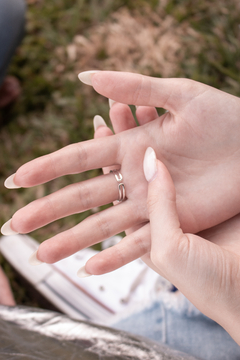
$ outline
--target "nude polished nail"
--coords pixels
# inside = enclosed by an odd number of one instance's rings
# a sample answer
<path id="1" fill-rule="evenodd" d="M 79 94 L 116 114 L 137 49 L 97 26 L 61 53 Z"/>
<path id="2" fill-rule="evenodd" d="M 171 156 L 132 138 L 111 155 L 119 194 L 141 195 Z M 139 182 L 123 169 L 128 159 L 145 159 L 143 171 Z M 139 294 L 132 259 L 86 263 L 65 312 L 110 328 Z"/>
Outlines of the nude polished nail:
<path id="1" fill-rule="evenodd" d="M 91 71 L 87 71 L 79 73 L 78 76 L 79 80 L 85 84 L 93 86 L 92 85 L 92 83 L 91 76 L 96 73 L 100 71 L 101 70 L 89 70 Z"/>
<path id="2" fill-rule="evenodd" d="M 157 172 L 156 159 L 156 155 L 154 150 L 150 147 L 148 147 L 145 153 L 144 159 L 143 166 L 145 177 L 148 182 L 154 179 L 155 176 Z"/>
<path id="3" fill-rule="evenodd" d="M 98 128 L 98 127 L 103 126 L 107 126 L 106 122 L 104 120 L 100 115 L 96 115 L 93 120 L 94 128 L 95 132 Z"/>
<path id="4" fill-rule="evenodd" d="M 30 265 L 35 266 L 43 264 L 43 262 L 38 259 L 37 256 L 37 251 L 35 251 L 30 257 L 28 261 Z"/>
<path id="5" fill-rule="evenodd" d="M 14 181 L 14 179 L 15 173 L 13 174 L 6 179 L 4 183 L 4 186 L 9 189 L 13 189 L 20 188 L 20 186 L 16 185 Z"/>
<path id="6" fill-rule="evenodd" d="M 4 235 L 11 235 L 18 234 L 18 232 L 14 231 L 11 226 L 11 224 L 12 218 L 6 222 L 1 228 L 1 233 Z"/>
<path id="7" fill-rule="evenodd" d="M 109 99 L 109 107 L 111 110 L 112 106 L 117 102 L 111 99 Z"/>
<path id="8" fill-rule="evenodd" d="M 79 278 L 83 278 L 92 276 L 92 275 L 86 272 L 85 267 L 84 265 L 83 267 L 82 267 L 78 270 L 77 275 Z"/>

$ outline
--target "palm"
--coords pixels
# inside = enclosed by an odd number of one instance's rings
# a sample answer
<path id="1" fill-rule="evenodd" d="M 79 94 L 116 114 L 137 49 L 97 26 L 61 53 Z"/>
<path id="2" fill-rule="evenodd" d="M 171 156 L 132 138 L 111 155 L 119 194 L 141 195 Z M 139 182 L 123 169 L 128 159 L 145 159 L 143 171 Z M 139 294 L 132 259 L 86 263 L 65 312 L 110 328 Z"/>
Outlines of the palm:
<path id="1" fill-rule="evenodd" d="M 126 74 L 126 81 L 122 80 L 117 87 L 113 79 L 104 84 L 105 77 L 95 88 L 103 94 L 122 102 L 135 103 L 139 105 L 147 105 L 146 100 L 150 105 L 163 106 L 170 112 L 152 122 L 145 125 L 145 133 L 141 143 L 136 141 L 138 146 L 133 157 L 140 152 L 140 147 L 152 146 L 155 150 L 159 159 L 165 163 L 169 170 L 174 182 L 177 192 L 177 204 L 179 211 L 180 221 L 184 231 L 196 232 L 217 224 L 235 215 L 240 211 L 239 198 L 231 196 L 234 189 L 239 187 L 240 169 L 238 165 L 240 156 L 239 146 L 240 126 L 239 116 L 240 102 L 237 98 L 205 85 L 184 79 L 161 79 L 161 81 L 172 81 L 171 86 L 164 86 L 164 82 L 160 86 L 164 89 L 160 91 L 159 98 L 152 89 L 155 85 L 149 85 L 146 79 L 145 89 L 141 79 L 141 92 L 138 85 L 138 75 Z M 151 88 L 152 100 L 148 95 L 148 87 Z M 109 72 L 111 76 L 119 75 Z M 122 73 L 120 79 L 125 79 Z M 136 88 L 139 92 L 136 97 Z M 94 76 L 102 76 L 101 73 Z"/>
<path id="2" fill-rule="evenodd" d="M 173 80 L 175 85 L 182 89 L 179 95 L 167 92 L 160 100 L 152 90 L 154 100 L 149 101 L 152 106 L 165 106 L 170 112 L 140 127 L 132 129 L 104 139 L 98 139 L 78 145 L 73 145 L 49 156 L 38 159 L 20 168 L 15 178 L 18 184 L 26 187 L 45 182 L 55 177 L 69 173 L 80 172 L 93 168 L 120 164 L 128 199 L 124 203 L 90 218 L 68 231 L 58 235 L 41 245 L 39 251 L 40 259 L 47 262 L 56 261 L 78 250 L 131 227 L 137 228 L 120 247 L 102 255 L 102 259 L 92 272 L 97 273 L 109 271 L 137 257 L 142 256 L 150 250 L 150 236 L 148 224 L 141 226 L 149 221 L 146 202 L 147 194 L 147 184 L 142 171 L 143 156 L 147 147 L 152 146 L 161 160 L 166 164 L 172 176 L 177 192 L 177 207 L 183 231 L 196 232 L 217 224 L 239 213 L 239 199 L 232 196 L 232 191 L 237 185 L 239 175 L 235 164 L 239 162 L 237 144 L 239 103 L 238 99 L 201 84 L 190 82 L 186 80 Z M 27 232 L 54 220 L 74 212 L 86 210 L 86 202 L 90 208 L 106 202 L 111 202 L 117 198 L 117 186 L 113 176 L 107 175 L 104 180 L 97 180 L 100 188 L 105 184 L 107 190 L 98 196 L 99 203 L 94 202 L 96 185 L 88 185 L 86 194 L 93 192 L 90 200 L 69 207 L 69 190 L 64 189 L 57 194 L 53 194 L 45 200 L 37 201 L 16 213 L 13 218 L 12 225 L 13 229 L 20 232 Z M 134 104 L 130 86 L 129 93 L 116 88 L 109 90 L 110 81 L 103 90 L 109 97 Z M 138 93 L 137 104 L 147 97 Z M 80 185 L 77 193 L 81 192 L 85 185 Z"/>

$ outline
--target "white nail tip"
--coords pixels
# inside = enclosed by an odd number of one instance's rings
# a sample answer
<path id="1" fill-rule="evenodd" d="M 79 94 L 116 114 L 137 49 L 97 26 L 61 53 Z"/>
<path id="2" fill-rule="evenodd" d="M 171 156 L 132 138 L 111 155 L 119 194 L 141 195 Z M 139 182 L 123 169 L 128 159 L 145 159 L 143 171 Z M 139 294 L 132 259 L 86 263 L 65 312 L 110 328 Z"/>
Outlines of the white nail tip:
<path id="1" fill-rule="evenodd" d="M 35 251 L 30 257 L 28 261 L 30 265 L 35 266 L 43 264 L 43 262 L 38 259 L 37 256 L 37 251 Z"/>
<path id="2" fill-rule="evenodd" d="M 11 228 L 11 221 L 12 219 L 8 220 L 1 228 L 1 233 L 4 235 L 10 235 L 19 234 Z"/>
<path id="3" fill-rule="evenodd" d="M 148 147 L 145 153 L 143 165 L 144 172 L 146 180 L 149 181 L 153 179 L 157 171 L 156 162 L 156 155 L 154 150 L 150 147 Z"/>
<path id="4" fill-rule="evenodd" d="M 111 107 L 117 102 L 111 99 L 109 99 L 109 107 L 111 110 Z"/>
<path id="5" fill-rule="evenodd" d="M 81 268 L 80 268 L 77 273 L 77 275 L 79 278 L 83 278 L 92 276 L 92 275 L 86 272 L 85 267 L 85 266 Z"/>
<path id="6" fill-rule="evenodd" d="M 104 120 L 100 115 L 96 115 L 93 120 L 94 128 L 95 132 L 98 128 L 98 127 L 103 126 L 107 126 Z"/>
<path id="7" fill-rule="evenodd" d="M 13 174 L 6 179 L 4 183 L 4 186 L 9 189 L 13 189 L 20 188 L 20 186 L 17 186 L 14 181 L 14 179 L 15 173 Z"/>
<path id="8" fill-rule="evenodd" d="M 87 71 L 79 73 L 78 76 L 79 80 L 85 84 L 90 85 L 92 85 L 91 75 L 96 73 L 100 71 L 98 70 L 89 70 L 91 71 Z"/>

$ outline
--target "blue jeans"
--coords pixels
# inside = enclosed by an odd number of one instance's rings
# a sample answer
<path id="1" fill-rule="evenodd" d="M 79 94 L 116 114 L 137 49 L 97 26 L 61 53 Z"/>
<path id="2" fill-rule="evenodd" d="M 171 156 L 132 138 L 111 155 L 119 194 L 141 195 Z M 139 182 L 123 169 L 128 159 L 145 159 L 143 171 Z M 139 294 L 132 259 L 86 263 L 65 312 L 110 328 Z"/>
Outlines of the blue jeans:
<path id="1" fill-rule="evenodd" d="M 25 8 L 26 8 L 24 0 L 0 0 L 0 87 L 6 74 L 8 66 L 17 46 L 18 46 L 22 39 L 24 33 L 25 15 Z"/>
<path id="2" fill-rule="evenodd" d="M 127 331 L 139 335 L 147 337 L 160 343 L 165 344 L 174 349 L 183 351 L 188 354 L 204 360 L 240 360 L 240 348 L 222 327 L 204 315 L 199 311 L 178 291 L 176 292 L 162 292 L 158 298 L 148 307 L 123 319 L 112 326 L 118 329 Z"/>

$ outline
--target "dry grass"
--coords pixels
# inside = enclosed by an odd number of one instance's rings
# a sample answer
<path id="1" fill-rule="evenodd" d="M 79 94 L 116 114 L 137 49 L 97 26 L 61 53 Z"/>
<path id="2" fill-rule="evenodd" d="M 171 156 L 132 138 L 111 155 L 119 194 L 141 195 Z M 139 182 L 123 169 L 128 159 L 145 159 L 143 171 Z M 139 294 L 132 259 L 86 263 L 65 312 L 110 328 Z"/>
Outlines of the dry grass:
<path id="1" fill-rule="evenodd" d="M 186 60 L 186 54 L 190 54 L 192 65 L 197 62 L 196 56 L 201 52 L 201 37 L 190 25 L 187 21 L 180 23 L 172 16 L 167 15 L 162 8 L 157 12 L 152 11 L 147 5 L 142 9 L 131 11 L 125 7 L 112 14 L 108 20 L 93 27 L 83 35 L 75 35 L 73 42 L 66 47 L 67 58 L 63 58 L 63 62 L 67 60 L 71 63 L 74 63 L 74 68 L 85 70 L 90 69 L 111 70 L 135 72 L 147 75 L 159 75 L 163 77 L 169 77 L 178 76 L 182 72 L 181 66 L 182 62 Z"/>

